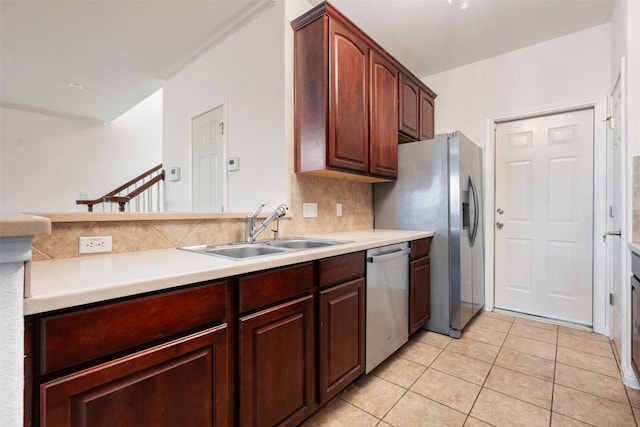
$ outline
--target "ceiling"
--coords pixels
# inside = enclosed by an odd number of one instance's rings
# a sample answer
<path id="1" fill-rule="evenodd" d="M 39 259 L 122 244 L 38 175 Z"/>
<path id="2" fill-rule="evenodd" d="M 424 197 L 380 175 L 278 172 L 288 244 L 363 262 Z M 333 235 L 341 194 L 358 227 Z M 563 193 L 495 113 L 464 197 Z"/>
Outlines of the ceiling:
<path id="1" fill-rule="evenodd" d="M 105 121 L 112 120 L 160 88 L 164 80 L 271 5 L 274 0 L 102 0 L 50 1 L 0 0 L 0 101 L 7 106 Z M 331 2 L 415 74 L 422 77 L 611 21 L 614 0 L 470 0 L 470 5 L 465 11 L 444 0 L 335 0 Z"/>

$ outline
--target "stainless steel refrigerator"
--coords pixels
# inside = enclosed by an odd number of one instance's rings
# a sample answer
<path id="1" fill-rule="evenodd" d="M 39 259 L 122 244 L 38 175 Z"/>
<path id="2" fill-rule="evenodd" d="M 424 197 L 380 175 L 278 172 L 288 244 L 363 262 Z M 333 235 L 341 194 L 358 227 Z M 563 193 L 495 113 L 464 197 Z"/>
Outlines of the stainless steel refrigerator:
<path id="1" fill-rule="evenodd" d="M 395 182 L 374 184 L 374 222 L 377 229 L 429 230 L 435 232 L 431 247 L 431 316 L 423 328 L 458 338 L 463 328 L 484 306 L 484 256 L 482 170 L 482 150 L 459 131 L 437 136 L 433 139 L 399 145 L 398 162 L 398 178 Z"/>

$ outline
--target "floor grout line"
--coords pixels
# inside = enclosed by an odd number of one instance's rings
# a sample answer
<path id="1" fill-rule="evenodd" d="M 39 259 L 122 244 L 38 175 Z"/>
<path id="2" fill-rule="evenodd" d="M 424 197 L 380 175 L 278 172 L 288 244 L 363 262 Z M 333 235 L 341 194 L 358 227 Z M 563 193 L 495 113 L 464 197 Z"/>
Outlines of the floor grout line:
<path id="1" fill-rule="evenodd" d="M 453 340 L 448 341 L 444 347 L 437 346 L 430 343 L 416 340 L 418 335 L 411 337 L 417 342 L 437 349 L 437 354 L 426 364 L 415 361 L 420 358 L 420 353 L 415 354 L 415 359 L 408 358 L 403 354 L 398 354 L 398 357 L 421 367 L 421 373 L 406 387 L 370 372 L 379 379 L 402 389 L 400 396 L 380 418 L 353 403 L 347 401 L 342 397 L 347 393 L 341 394 L 340 398 L 349 405 L 377 419 L 377 425 L 384 423 L 392 424 L 384 420 L 407 396 L 409 392 L 463 415 L 464 415 L 463 426 L 471 419 L 476 419 L 492 425 L 490 422 L 471 414 L 478 403 L 480 396 L 485 389 L 514 399 L 545 411 L 549 417 L 549 426 L 553 425 L 554 414 L 592 426 L 595 419 L 580 412 L 569 412 L 573 415 L 568 415 L 561 412 L 556 412 L 558 402 L 556 400 L 558 386 L 581 393 L 602 401 L 616 404 L 613 408 L 628 408 L 631 412 L 635 425 L 639 425 L 634 412 L 629 391 L 620 378 L 568 363 L 559 362 L 558 358 L 561 348 L 570 350 L 590 356 L 596 356 L 609 361 L 609 357 L 560 344 L 561 337 L 559 327 L 555 334 L 555 344 L 520 335 L 514 332 L 514 325 L 527 326 L 533 328 L 537 326 L 515 322 L 516 318 L 511 323 L 508 330 L 504 332 L 495 330 L 479 325 L 474 325 L 482 329 L 505 335 L 501 345 L 497 345 L 466 336 L 462 337 L 478 343 L 487 345 L 498 350 L 491 363 L 487 358 L 479 358 L 469 354 L 459 353 L 450 348 Z M 478 387 L 478 391 L 469 407 L 468 414 L 462 411 L 437 400 L 439 394 L 434 394 L 427 390 L 423 390 L 434 395 L 432 397 L 423 395 L 419 392 L 411 390 L 421 378 L 427 374 L 430 369 L 458 379 Z M 506 370 L 551 384 L 550 407 L 546 407 L 511 395 L 502 391 L 496 390 L 486 385 L 496 366 L 502 369 Z M 625 391 L 625 403 L 595 394 L 591 392 L 556 382 L 559 365 L 564 365 L 577 370 L 598 375 L 620 381 Z M 490 365 L 488 370 L 481 384 L 476 383 L 460 376 L 434 367 L 435 362 L 444 355 L 446 351 L 451 354 L 470 359 Z M 503 349 L 527 356 L 535 363 L 535 359 L 552 362 L 553 371 L 551 375 L 551 380 L 520 371 L 516 368 L 500 365 L 498 359 Z M 516 348 L 504 347 L 509 336 L 514 336 L 537 342 L 555 346 L 553 360 L 521 351 Z M 609 339 L 611 350 L 615 353 L 614 343 Z M 551 366 L 542 364 L 540 368 L 546 370 Z M 614 353 L 615 366 L 619 370 L 619 365 Z M 590 339 L 579 335 L 572 336 L 583 339 Z M 548 328 L 537 328 L 551 333 Z M 590 423 L 575 416 L 591 420 Z M 426 353 L 430 357 L 436 352 Z M 530 372 L 543 372 L 536 369 Z M 597 340 L 589 340 L 595 342 L 604 342 Z"/>

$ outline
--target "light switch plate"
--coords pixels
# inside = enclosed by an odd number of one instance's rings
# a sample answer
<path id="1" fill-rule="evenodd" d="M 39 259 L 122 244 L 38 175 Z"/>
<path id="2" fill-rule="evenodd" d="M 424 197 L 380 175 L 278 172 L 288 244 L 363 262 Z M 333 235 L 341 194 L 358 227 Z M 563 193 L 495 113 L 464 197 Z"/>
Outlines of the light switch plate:
<path id="1" fill-rule="evenodd" d="M 318 216 L 317 211 L 317 203 L 303 203 L 303 217 L 307 218 L 312 217 L 316 217 Z"/>
<path id="2" fill-rule="evenodd" d="M 343 215 L 343 208 L 342 203 L 337 203 L 336 206 L 336 214 L 339 218 L 340 217 Z"/>

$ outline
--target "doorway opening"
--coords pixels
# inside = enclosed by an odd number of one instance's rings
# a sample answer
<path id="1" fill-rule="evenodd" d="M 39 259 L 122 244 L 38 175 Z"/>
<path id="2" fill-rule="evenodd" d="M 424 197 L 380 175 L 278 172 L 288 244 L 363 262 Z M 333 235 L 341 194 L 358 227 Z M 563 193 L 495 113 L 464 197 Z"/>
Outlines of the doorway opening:
<path id="1" fill-rule="evenodd" d="M 220 105 L 192 119 L 192 160 L 191 164 L 192 194 L 192 211 L 197 212 L 224 212 L 226 203 L 227 176 L 226 171 L 226 150 L 224 126 L 224 106 Z"/>

